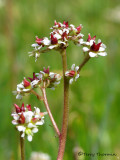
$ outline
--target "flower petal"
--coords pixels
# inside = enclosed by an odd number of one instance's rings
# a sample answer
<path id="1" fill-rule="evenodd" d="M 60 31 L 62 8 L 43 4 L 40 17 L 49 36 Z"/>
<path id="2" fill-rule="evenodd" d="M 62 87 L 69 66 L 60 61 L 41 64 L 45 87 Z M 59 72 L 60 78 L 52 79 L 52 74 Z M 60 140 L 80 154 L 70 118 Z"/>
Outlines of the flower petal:
<path id="1" fill-rule="evenodd" d="M 55 36 L 54 37 L 58 39 L 61 39 L 61 35 L 57 33 L 53 35 Z"/>
<path id="2" fill-rule="evenodd" d="M 74 70 L 75 69 L 75 65 L 74 63 L 71 67 L 71 70 Z"/>
<path id="3" fill-rule="evenodd" d="M 79 78 L 79 74 L 77 74 L 75 78 L 75 81 Z"/>
<path id="4" fill-rule="evenodd" d="M 36 127 L 32 129 L 33 134 L 34 133 L 37 133 L 38 132 L 38 128 Z"/>
<path id="5" fill-rule="evenodd" d="M 33 87 L 38 84 L 39 80 L 33 80 L 31 83 L 32 88 Z"/>
<path id="6" fill-rule="evenodd" d="M 40 46 L 36 43 L 31 45 L 33 47 L 35 47 Z"/>
<path id="7" fill-rule="evenodd" d="M 56 73 L 50 72 L 49 75 L 51 78 L 54 78 L 55 74 Z"/>
<path id="8" fill-rule="evenodd" d="M 75 69 L 76 73 L 78 71 L 79 67 L 80 66 L 76 66 Z"/>
<path id="9" fill-rule="evenodd" d="M 92 57 L 96 57 L 97 55 L 97 54 L 93 52 L 89 52 L 89 56 Z"/>
<path id="10" fill-rule="evenodd" d="M 22 99 L 22 95 L 18 94 L 17 93 L 16 99 Z"/>
<path id="11" fill-rule="evenodd" d="M 12 123 L 13 125 L 17 125 L 19 123 L 15 120 L 13 120 Z"/>
<path id="12" fill-rule="evenodd" d="M 25 135 L 24 131 L 21 136 L 22 137 L 26 136 Z"/>
<path id="13" fill-rule="evenodd" d="M 52 49 L 58 46 L 59 45 L 52 45 L 47 48 Z"/>
<path id="14" fill-rule="evenodd" d="M 36 126 L 31 123 L 29 123 L 27 127 L 30 128 L 32 128 Z"/>
<path id="15" fill-rule="evenodd" d="M 23 126 L 17 126 L 18 131 L 21 131 L 19 132 L 23 131 L 24 132 L 26 128 Z"/>
<path id="16" fill-rule="evenodd" d="M 46 36 L 43 40 L 43 44 L 46 45 L 50 45 L 50 41 Z"/>
<path id="17" fill-rule="evenodd" d="M 99 52 L 102 52 L 106 49 L 104 47 L 100 47 L 99 50 Z"/>
<path id="18" fill-rule="evenodd" d="M 35 126 L 36 125 L 43 125 L 44 124 L 44 120 L 43 120 L 36 122 Z"/>
<path id="19" fill-rule="evenodd" d="M 28 135 L 27 137 L 28 141 L 30 141 L 31 143 L 32 139 L 32 135 Z"/>
<path id="20" fill-rule="evenodd" d="M 98 52 L 98 55 L 102 56 L 106 56 L 108 54 L 105 52 Z"/>
<path id="21" fill-rule="evenodd" d="M 73 79 L 72 77 L 69 81 L 70 85 L 71 83 L 72 85 Z"/>
<path id="22" fill-rule="evenodd" d="M 32 111 L 28 111 L 23 113 L 25 118 L 25 122 L 28 123 L 31 121 L 33 114 L 33 112 Z"/>
<path id="23" fill-rule="evenodd" d="M 87 47 L 83 47 L 83 51 L 86 52 L 90 51 L 89 50 L 89 48 Z"/>

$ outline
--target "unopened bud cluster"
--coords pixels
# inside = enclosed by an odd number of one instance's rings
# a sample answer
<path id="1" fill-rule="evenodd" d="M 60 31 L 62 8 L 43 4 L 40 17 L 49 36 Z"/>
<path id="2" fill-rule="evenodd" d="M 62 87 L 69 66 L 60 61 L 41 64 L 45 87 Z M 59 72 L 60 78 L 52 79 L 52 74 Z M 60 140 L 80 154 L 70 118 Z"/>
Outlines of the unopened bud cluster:
<path id="1" fill-rule="evenodd" d="M 17 130 L 22 133 L 21 136 L 21 137 L 25 137 L 26 134 L 28 141 L 32 141 L 33 134 L 38 132 L 38 127 L 39 125 L 43 125 L 44 123 L 44 115 L 48 114 L 46 113 L 48 112 L 40 112 L 40 109 L 36 107 L 34 107 L 34 111 L 32 111 L 31 106 L 32 105 L 26 105 L 26 107 L 24 107 L 24 102 L 20 108 L 17 104 L 14 104 L 15 108 L 15 112 L 14 112 L 11 114 L 13 118 L 12 123 L 12 124 L 16 126 Z"/>

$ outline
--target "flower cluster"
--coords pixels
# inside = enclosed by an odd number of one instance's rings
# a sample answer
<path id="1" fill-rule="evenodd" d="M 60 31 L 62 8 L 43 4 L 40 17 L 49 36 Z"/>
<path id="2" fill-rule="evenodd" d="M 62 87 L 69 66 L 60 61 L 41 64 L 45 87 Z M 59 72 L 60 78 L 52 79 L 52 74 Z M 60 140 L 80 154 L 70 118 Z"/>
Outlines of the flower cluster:
<path id="1" fill-rule="evenodd" d="M 106 56 L 108 54 L 105 52 L 106 46 L 100 41 L 102 40 L 98 40 L 98 43 L 95 42 L 96 37 L 95 35 L 92 39 L 89 33 L 88 36 L 87 42 L 81 41 L 81 44 L 84 45 L 83 50 L 83 52 L 88 52 L 89 56 L 92 57 L 97 57 L 98 55 L 102 56 Z"/>
<path id="2" fill-rule="evenodd" d="M 81 24 L 77 27 L 76 27 L 72 24 L 69 25 L 68 22 L 63 21 L 65 22 L 62 23 L 54 21 L 54 26 L 50 28 L 52 31 L 50 34 L 50 38 L 45 37 L 41 38 L 36 37 L 36 43 L 32 44 L 32 47 L 35 49 L 31 52 L 29 52 L 29 56 L 35 56 L 35 62 L 40 55 L 40 53 L 43 53 L 53 49 L 56 50 L 61 51 L 61 49 L 67 48 L 69 44 L 68 42 L 71 41 L 73 41 L 73 43 L 78 45 L 82 45 L 84 46 L 83 49 L 84 52 L 88 52 L 89 56 L 92 57 L 97 57 L 98 55 L 102 56 L 106 56 L 107 54 L 105 51 L 106 46 L 100 41 L 102 40 L 98 40 L 98 43 L 95 42 L 96 37 L 95 35 L 92 39 L 89 33 L 87 41 L 85 41 L 84 42 L 83 37 L 85 35 L 81 34 L 81 30 L 83 26 Z"/>
<path id="3" fill-rule="evenodd" d="M 56 86 L 60 83 L 61 78 L 60 74 L 54 73 L 49 71 L 49 66 L 46 70 L 45 67 L 42 72 L 41 70 L 38 74 L 37 72 L 36 75 L 38 78 L 42 78 L 43 82 L 47 83 L 46 84 L 46 86 L 44 86 L 50 88 L 54 90 Z"/>
<path id="4" fill-rule="evenodd" d="M 71 85 L 74 80 L 76 81 L 79 77 L 79 70 L 78 72 L 79 68 L 77 65 L 76 68 L 74 63 L 71 67 L 71 70 L 65 72 L 65 76 L 69 78 L 69 82 Z"/>
<path id="5" fill-rule="evenodd" d="M 33 46 L 34 50 L 33 52 L 29 52 L 29 56 L 34 56 L 36 61 L 37 59 L 40 55 L 40 53 L 43 53 L 52 49 L 54 49 L 60 51 L 62 50 L 60 49 L 67 48 L 69 44 L 68 45 L 68 41 L 72 41 L 76 44 L 81 44 L 79 43 L 84 41 L 83 40 L 82 38 L 84 35 L 80 33 L 82 28 L 82 25 L 80 25 L 77 27 L 76 27 L 72 24 L 69 25 L 68 22 L 64 22 L 66 21 L 62 22 L 64 23 L 56 22 L 56 20 L 53 27 L 51 27 L 52 31 L 50 34 L 50 38 L 44 37 L 45 38 L 40 38 L 36 37 L 36 41 L 35 42 L 37 43 L 33 44 L 32 43 L 32 48 Z"/>
<path id="6" fill-rule="evenodd" d="M 27 81 L 25 77 L 24 79 L 21 83 L 17 85 L 17 91 L 13 91 L 13 94 L 16 95 L 16 99 L 22 99 L 22 97 L 31 92 L 32 89 L 39 87 L 44 84 L 41 82 L 46 82 L 46 86 L 43 86 L 47 88 L 55 89 L 56 86 L 60 83 L 61 77 L 59 74 L 55 73 L 49 71 L 49 66 L 46 70 L 44 67 L 43 71 L 38 72 L 40 73 L 35 73 L 34 71 L 33 76 L 33 78 L 28 77 L 27 79 L 28 79 Z"/>
<path id="7" fill-rule="evenodd" d="M 32 137 L 34 133 L 38 132 L 38 127 L 39 125 L 43 125 L 44 123 L 44 115 L 48 114 L 46 113 L 48 112 L 40 112 L 40 109 L 36 107 L 34 107 L 34 111 L 32 111 L 31 106 L 32 105 L 26 105 L 26 107 L 24 107 L 24 102 L 21 107 L 21 108 L 16 104 L 14 104 L 15 108 L 16 111 L 12 113 L 13 121 L 12 119 L 12 124 L 15 125 L 16 125 L 17 130 L 22 133 L 21 136 L 21 137 L 25 137 L 26 134 L 27 136 L 28 141 L 32 141 Z"/>
<path id="8" fill-rule="evenodd" d="M 31 89 L 35 88 L 40 84 L 42 79 L 38 79 L 35 75 L 35 73 L 33 73 L 33 79 L 31 78 L 27 78 L 30 79 L 31 82 L 29 82 L 28 79 L 27 81 L 25 77 L 24 79 L 21 83 L 17 85 L 17 91 L 13 91 L 13 94 L 16 95 L 16 99 L 23 99 L 21 98 L 27 94 L 25 93 L 30 93 L 31 91 Z"/>

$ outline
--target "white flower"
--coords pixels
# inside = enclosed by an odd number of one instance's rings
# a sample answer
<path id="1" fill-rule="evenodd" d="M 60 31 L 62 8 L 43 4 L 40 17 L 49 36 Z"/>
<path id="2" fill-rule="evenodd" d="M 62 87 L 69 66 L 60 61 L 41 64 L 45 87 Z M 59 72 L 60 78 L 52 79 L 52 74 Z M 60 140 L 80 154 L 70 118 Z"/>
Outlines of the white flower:
<path id="1" fill-rule="evenodd" d="M 54 35 L 55 38 L 60 39 L 61 39 L 61 35 L 56 32 Z"/>
<path id="2" fill-rule="evenodd" d="M 92 57 L 97 57 L 98 55 L 102 56 L 106 56 L 107 54 L 105 51 L 106 47 L 101 41 L 99 38 L 97 45 L 95 41 L 96 37 L 95 35 L 92 39 L 91 36 L 92 35 L 88 34 L 88 38 L 86 42 L 82 41 L 79 43 L 84 46 L 83 48 L 83 52 L 88 52 L 89 56 Z"/>
<path id="3" fill-rule="evenodd" d="M 106 56 L 107 54 L 105 51 L 106 47 L 99 39 L 97 44 L 96 45 L 95 41 L 91 41 L 93 42 L 89 43 L 89 46 L 85 47 L 83 47 L 83 51 L 86 52 L 88 52 L 90 57 L 97 57 L 98 55 L 102 56 Z"/>
<path id="4" fill-rule="evenodd" d="M 30 122 L 33 116 L 34 115 L 32 111 L 26 111 L 28 112 L 23 112 L 23 114 L 25 118 L 25 122 L 28 123 Z"/>
<path id="5" fill-rule="evenodd" d="M 71 27 L 73 31 L 77 32 L 77 30 L 73 24 L 70 24 L 70 28 Z"/>
<path id="6" fill-rule="evenodd" d="M 17 91 L 13 91 L 13 94 L 16 95 L 16 99 L 22 99 L 22 98 L 25 93 L 29 93 L 32 88 L 31 83 L 24 78 L 24 79 L 21 83 L 17 85 Z"/>
<path id="7" fill-rule="evenodd" d="M 33 74 L 33 78 L 28 77 L 27 79 L 28 79 L 32 82 L 27 81 L 24 77 L 24 79 L 21 83 L 17 85 L 17 91 L 13 91 L 13 94 L 16 95 L 16 99 L 22 99 L 22 97 L 31 92 L 31 89 L 37 88 L 41 82 L 42 78 L 42 75 L 37 74 L 39 75 L 38 78 L 34 72 Z"/>
<path id="8" fill-rule="evenodd" d="M 44 80 L 45 83 L 45 80 L 47 84 L 48 83 L 47 87 L 53 89 L 60 83 L 61 77 L 59 74 L 52 72 L 49 71 L 49 66 L 46 70 L 44 67 L 43 71 L 39 71 L 41 72 L 34 74 L 38 77 L 37 78 Z"/>
<path id="9" fill-rule="evenodd" d="M 76 66 L 76 68 L 74 63 L 71 67 L 71 70 L 65 72 L 65 76 L 66 76 L 70 79 L 69 82 L 71 85 L 74 80 L 76 81 L 79 77 L 79 74 L 78 69 L 79 71 L 79 66 Z"/>
<path id="10" fill-rule="evenodd" d="M 36 86 L 39 82 L 39 80 L 33 80 L 31 83 L 32 88 L 34 88 L 34 86 Z"/>
<path id="11" fill-rule="evenodd" d="M 43 42 L 43 44 L 47 46 L 50 45 L 50 40 L 46 37 L 45 37 L 42 42 Z"/>

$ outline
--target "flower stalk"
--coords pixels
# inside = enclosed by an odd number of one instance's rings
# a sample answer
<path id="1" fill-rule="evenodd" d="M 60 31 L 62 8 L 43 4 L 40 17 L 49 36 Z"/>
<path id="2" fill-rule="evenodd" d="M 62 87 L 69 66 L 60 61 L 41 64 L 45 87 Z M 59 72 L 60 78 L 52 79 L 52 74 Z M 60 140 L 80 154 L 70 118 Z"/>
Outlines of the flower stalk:
<path id="1" fill-rule="evenodd" d="M 22 133 L 21 131 L 20 136 L 20 142 L 21 154 L 21 160 L 25 160 L 25 148 L 24 139 L 25 138 L 21 137 Z"/>
<path id="2" fill-rule="evenodd" d="M 60 137 L 59 142 L 59 148 L 57 160 L 62 160 L 64 155 L 66 141 L 67 133 L 68 122 L 69 106 L 69 81 L 65 75 L 65 73 L 67 70 L 67 62 L 66 49 L 64 49 L 61 54 L 62 55 L 63 71 L 64 87 L 64 104 L 63 119 L 62 128 Z"/>
<path id="3" fill-rule="evenodd" d="M 87 54 L 84 59 L 83 61 L 79 66 L 78 72 L 79 71 L 80 72 L 83 66 L 88 62 L 90 58 L 89 54 Z"/>
<path id="4" fill-rule="evenodd" d="M 49 116 L 55 130 L 58 136 L 60 136 L 60 132 L 54 119 L 50 109 L 49 106 L 46 95 L 46 91 L 44 87 L 41 87 L 41 88 L 43 95 L 43 101 Z"/>

